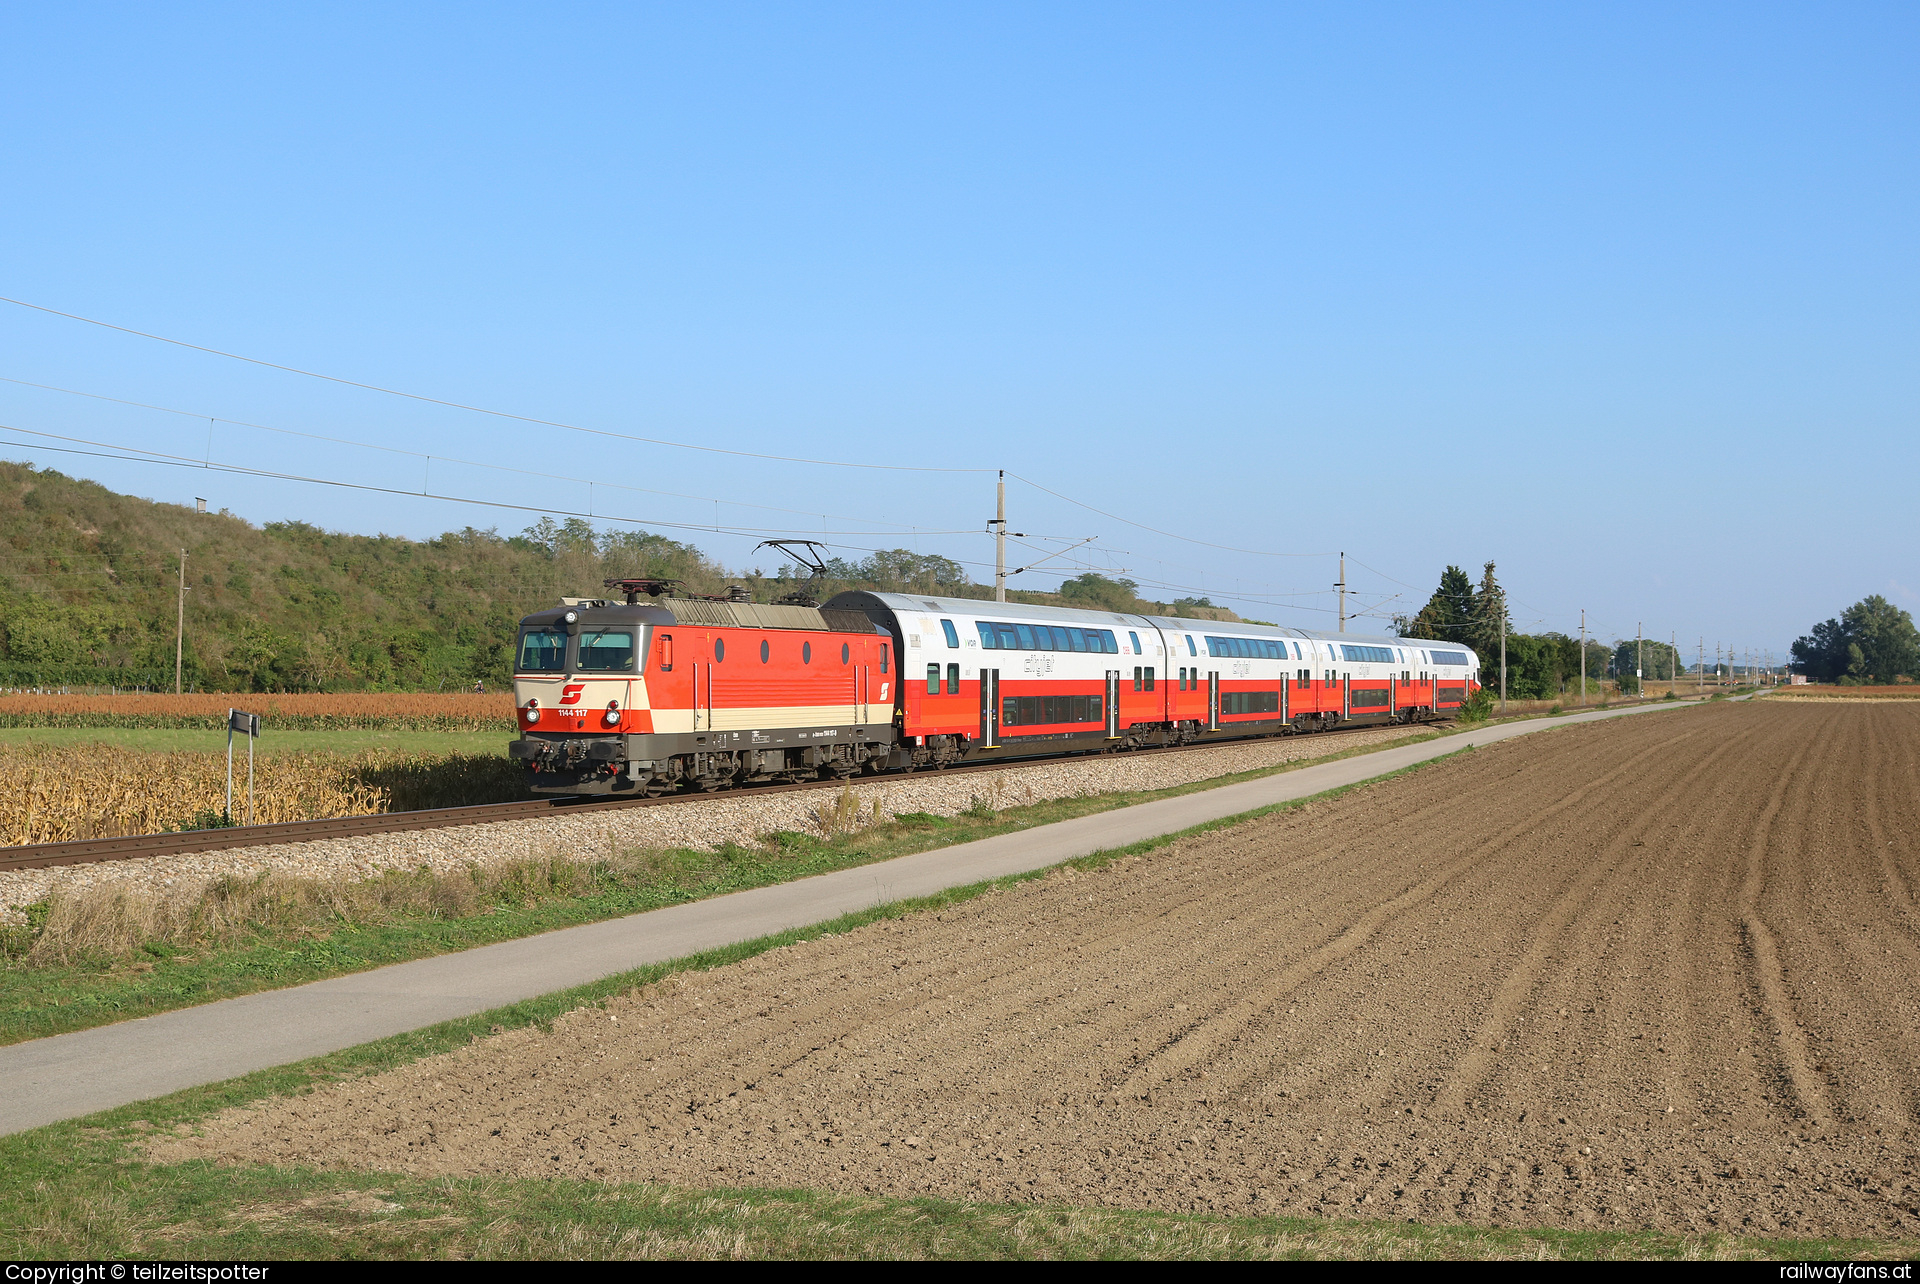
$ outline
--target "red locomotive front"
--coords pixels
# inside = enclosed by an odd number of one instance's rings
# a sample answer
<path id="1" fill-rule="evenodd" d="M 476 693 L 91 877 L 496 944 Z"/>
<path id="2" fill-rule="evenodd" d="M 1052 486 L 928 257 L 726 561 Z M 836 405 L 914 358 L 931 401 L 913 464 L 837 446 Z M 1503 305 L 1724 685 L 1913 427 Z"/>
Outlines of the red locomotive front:
<path id="1" fill-rule="evenodd" d="M 625 600 L 572 599 L 521 621 L 513 683 L 521 736 L 508 751 L 529 764 L 532 789 L 546 793 L 652 795 L 683 788 L 717 789 L 755 781 L 793 781 L 851 775 L 888 755 L 894 747 L 898 682 L 893 642 L 862 613 L 788 604 L 754 604 L 738 591 L 727 599 L 670 597 L 664 580 L 608 581 Z"/>

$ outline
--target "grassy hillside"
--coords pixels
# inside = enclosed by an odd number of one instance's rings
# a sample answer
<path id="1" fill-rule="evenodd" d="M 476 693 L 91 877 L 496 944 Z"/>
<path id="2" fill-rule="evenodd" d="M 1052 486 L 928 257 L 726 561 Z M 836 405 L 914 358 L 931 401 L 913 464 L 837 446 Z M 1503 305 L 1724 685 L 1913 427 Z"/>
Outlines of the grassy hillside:
<path id="1" fill-rule="evenodd" d="M 449 690 L 505 682 L 515 621 L 563 595 L 593 595 L 607 578 L 644 575 L 682 579 L 690 591 L 713 593 L 743 583 L 763 602 L 798 585 L 797 576 L 732 575 L 697 549 L 650 533 L 596 531 L 583 521 L 542 522 L 513 537 L 471 527 L 424 541 L 331 532 L 301 521 L 254 525 L 225 511 L 214 515 L 115 493 L 97 484 L 23 464 L 0 464 L 0 686 L 107 684 L 172 688 L 178 555 L 187 550 L 185 681 L 189 689 L 239 691 Z M 950 560 L 897 550 L 852 563 L 834 562 L 826 594 L 848 587 L 916 590 L 971 597 L 991 596 Z M 1065 595 L 1021 593 L 1018 599 L 1230 617 L 1203 602 L 1165 606 L 1137 601 L 1129 583 L 1090 575 L 1064 585 Z"/>

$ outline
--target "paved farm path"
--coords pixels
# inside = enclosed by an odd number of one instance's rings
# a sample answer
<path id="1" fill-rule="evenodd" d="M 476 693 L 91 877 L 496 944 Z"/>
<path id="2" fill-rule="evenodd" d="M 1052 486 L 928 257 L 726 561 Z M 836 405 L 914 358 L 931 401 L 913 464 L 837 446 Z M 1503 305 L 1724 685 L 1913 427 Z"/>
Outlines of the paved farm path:
<path id="1" fill-rule="evenodd" d="M 827 920 L 872 906 L 1037 869 L 1379 776 L 1462 749 L 1573 724 L 1692 706 L 1657 704 L 1500 725 L 1268 777 L 786 883 L 360 973 L 0 1048 L 0 1136 L 335 1051 L 587 983 L 628 970 Z"/>

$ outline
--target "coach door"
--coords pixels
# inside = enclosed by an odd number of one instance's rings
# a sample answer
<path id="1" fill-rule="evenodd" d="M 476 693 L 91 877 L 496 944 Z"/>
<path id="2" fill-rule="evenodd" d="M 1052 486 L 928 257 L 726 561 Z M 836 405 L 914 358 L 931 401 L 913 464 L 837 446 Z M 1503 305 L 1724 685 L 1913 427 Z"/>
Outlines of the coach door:
<path id="1" fill-rule="evenodd" d="M 1119 670 L 1108 670 L 1105 674 L 1106 687 L 1104 708 L 1105 718 L 1106 738 L 1111 740 L 1120 739 L 1120 711 L 1119 707 L 1121 674 Z"/>
<path id="2" fill-rule="evenodd" d="M 999 743 L 1000 706 L 999 685 L 1000 671 L 996 669 L 981 668 L 980 676 L 979 740 L 983 748 L 997 748 Z"/>
<path id="3" fill-rule="evenodd" d="M 1220 683 L 1218 671 L 1213 671 L 1208 673 L 1208 731 L 1218 730 L 1220 725 Z"/>

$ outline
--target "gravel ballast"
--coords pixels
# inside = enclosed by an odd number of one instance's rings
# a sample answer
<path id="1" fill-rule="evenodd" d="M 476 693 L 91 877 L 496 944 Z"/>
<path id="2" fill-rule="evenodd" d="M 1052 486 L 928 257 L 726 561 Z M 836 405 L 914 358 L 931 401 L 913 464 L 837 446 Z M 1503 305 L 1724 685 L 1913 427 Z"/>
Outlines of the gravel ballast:
<path id="1" fill-rule="evenodd" d="M 173 894 L 222 876 L 272 872 L 323 880 L 366 878 L 391 870 L 448 870 L 561 856 L 580 860 L 629 849 L 712 848 L 726 842 L 750 843 L 779 830 L 819 831 L 819 811 L 839 797 L 830 790 L 759 794 L 749 790 L 671 805 L 194 853 L 0 872 L 0 918 L 20 922 L 22 909 L 57 891 L 69 894 L 109 883 L 133 893 Z M 1099 756 L 1052 761 L 990 773 L 930 773 L 849 782 L 869 817 L 921 813 L 952 817 L 984 799 L 995 809 L 1085 795 L 1156 790 L 1378 745 L 1407 737 L 1409 728 L 1386 727 L 1325 737 L 1286 737 L 1173 754 Z"/>

